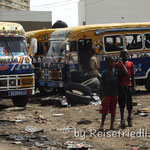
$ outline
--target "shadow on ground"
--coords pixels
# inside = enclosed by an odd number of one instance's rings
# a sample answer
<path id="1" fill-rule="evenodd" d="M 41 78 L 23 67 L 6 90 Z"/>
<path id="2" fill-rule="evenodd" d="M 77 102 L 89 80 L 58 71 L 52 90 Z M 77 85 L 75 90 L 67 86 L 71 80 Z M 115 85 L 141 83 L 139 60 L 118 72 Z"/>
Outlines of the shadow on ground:
<path id="1" fill-rule="evenodd" d="M 143 89 L 144 90 L 136 90 L 136 93 L 133 94 L 133 96 L 137 96 L 146 95 L 150 95 L 150 92 L 147 91 Z"/>

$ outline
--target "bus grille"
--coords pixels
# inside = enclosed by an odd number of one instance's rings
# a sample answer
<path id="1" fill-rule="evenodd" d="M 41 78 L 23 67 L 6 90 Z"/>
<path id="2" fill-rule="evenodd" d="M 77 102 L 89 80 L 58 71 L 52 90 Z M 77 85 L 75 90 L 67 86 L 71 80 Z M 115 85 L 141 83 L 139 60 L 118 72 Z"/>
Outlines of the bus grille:
<path id="1" fill-rule="evenodd" d="M 54 80 L 60 80 L 61 76 L 61 75 L 60 71 L 51 71 L 51 79 Z"/>
<path id="2" fill-rule="evenodd" d="M 42 72 L 42 79 L 47 81 L 50 80 L 61 80 L 62 78 L 61 74 L 62 74 L 60 70 L 53 70 L 47 69 L 43 69 Z"/>
<path id="3" fill-rule="evenodd" d="M 22 75 L 0 75 L 0 91 L 4 91 L 8 90 L 6 91 L 10 90 L 19 89 L 26 87 L 26 88 L 30 87 L 34 87 L 34 74 L 24 74 Z"/>

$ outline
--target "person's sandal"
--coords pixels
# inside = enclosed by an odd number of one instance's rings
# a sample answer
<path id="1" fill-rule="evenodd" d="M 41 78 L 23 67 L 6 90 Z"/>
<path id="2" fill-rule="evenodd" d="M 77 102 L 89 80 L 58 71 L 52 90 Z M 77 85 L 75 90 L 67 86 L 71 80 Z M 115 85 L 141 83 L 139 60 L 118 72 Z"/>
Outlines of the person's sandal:
<path id="1" fill-rule="evenodd" d="M 127 116 L 128 126 L 131 127 L 132 127 L 132 118 L 128 117 Z"/>

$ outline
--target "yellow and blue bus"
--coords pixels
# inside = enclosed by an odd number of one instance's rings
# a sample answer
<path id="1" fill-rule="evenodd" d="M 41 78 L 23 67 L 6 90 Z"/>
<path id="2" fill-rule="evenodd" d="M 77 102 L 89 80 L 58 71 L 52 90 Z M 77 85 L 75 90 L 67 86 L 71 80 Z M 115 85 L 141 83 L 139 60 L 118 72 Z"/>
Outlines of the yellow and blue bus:
<path id="1" fill-rule="evenodd" d="M 106 67 L 104 62 L 106 55 L 112 55 L 116 60 L 119 59 L 119 54 L 122 49 L 127 49 L 130 55 L 130 60 L 134 63 L 135 67 L 135 76 L 137 85 L 145 85 L 146 89 L 150 92 L 150 22 L 145 22 L 141 23 L 119 23 L 107 24 L 89 25 L 59 29 L 53 32 L 49 40 L 50 45 L 49 50 L 45 58 L 42 62 L 42 80 L 40 81 L 40 85 L 54 88 L 64 87 L 68 80 L 69 73 L 72 68 L 79 69 L 80 63 L 84 62 L 89 51 L 93 48 L 97 54 L 101 62 L 101 66 L 99 71 L 101 74 Z"/>
<path id="2" fill-rule="evenodd" d="M 0 22 L 0 93 L 1 97 L 12 98 L 12 100 L 15 106 L 18 106 L 23 107 L 27 104 L 29 96 L 34 94 L 34 69 L 32 65 L 32 62 L 27 52 L 27 45 L 25 37 L 25 32 L 23 28 L 20 24 L 16 23 L 8 22 Z"/>
<path id="3" fill-rule="evenodd" d="M 39 86 L 40 72 L 40 65 L 43 58 L 46 53 L 47 53 L 48 49 L 48 41 L 52 32 L 56 30 L 54 29 L 42 29 L 38 30 L 35 30 L 27 32 L 25 34 L 28 44 L 28 54 L 31 56 L 33 65 L 34 65 L 35 79 L 35 91 L 37 87 L 38 88 L 41 94 L 49 93 L 51 90 L 51 88 L 41 87 Z M 34 45 L 35 49 L 36 50 L 32 50 L 32 39 L 35 39 L 36 40 L 35 47 Z"/>

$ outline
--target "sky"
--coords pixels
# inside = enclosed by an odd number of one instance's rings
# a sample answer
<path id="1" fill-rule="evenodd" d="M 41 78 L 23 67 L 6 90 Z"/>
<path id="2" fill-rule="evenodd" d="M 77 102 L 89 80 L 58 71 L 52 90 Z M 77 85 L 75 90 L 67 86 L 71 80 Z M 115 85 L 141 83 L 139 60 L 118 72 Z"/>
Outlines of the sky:
<path id="1" fill-rule="evenodd" d="M 52 11 L 52 24 L 56 22 L 57 20 L 61 20 L 67 23 L 68 26 L 77 26 L 78 24 L 78 1 L 80 0 L 31 0 L 30 3 L 30 10 L 33 11 Z"/>

